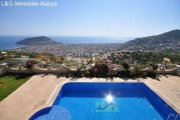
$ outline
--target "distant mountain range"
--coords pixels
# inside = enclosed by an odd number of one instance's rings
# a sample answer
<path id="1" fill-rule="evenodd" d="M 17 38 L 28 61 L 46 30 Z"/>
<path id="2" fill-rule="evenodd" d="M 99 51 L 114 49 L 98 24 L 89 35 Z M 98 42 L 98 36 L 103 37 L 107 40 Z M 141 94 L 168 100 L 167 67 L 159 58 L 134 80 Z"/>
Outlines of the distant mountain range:
<path id="1" fill-rule="evenodd" d="M 61 44 L 63 43 L 57 42 L 55 41 L 50 38 L 49 38 L 45 36 L 41 36 L 39 37 L 27 38 L 17 42 L 18 45 L 42 45 L 57 44 Z"/>
<path id="2" fill-rule="evenodd" d="M 129 50 L 163 50 L 176 51 L 180 51 L 180 30 L 173 30 L 162 34 L 151 36 L 139 38 L 137 38 L 133 40 L 127 42 L 121 45 L 123 46 L 119 47 L 122 49 Z"/>

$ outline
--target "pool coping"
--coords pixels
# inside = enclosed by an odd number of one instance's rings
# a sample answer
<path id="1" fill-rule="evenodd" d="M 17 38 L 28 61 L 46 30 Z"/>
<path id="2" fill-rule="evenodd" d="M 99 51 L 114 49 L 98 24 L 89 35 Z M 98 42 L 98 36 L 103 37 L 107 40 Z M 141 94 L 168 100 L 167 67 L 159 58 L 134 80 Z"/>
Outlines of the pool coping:
<path id="1" fill-rule="evenodd" d="M 174 102 L 170 102 L 172 101 L 167 97 L 159 92 L 156 88 L 151 85 L 144 82 L 145 86 L 146 84 L 147 86 L 148 87 L 154 92 L 163 100 L 172 108 L 179 114 L 180 114 L 180 109 L 177 107 L 175 107 L 177 106 L 172 103 Z"/>
<path id="2" fill-rule="evenodd" d="M 27 115 L 27 119 L 28 119 L 37 112 L 42 109 L 47 107 L 51 107 L 53 104 L 55 100 L 58 95 L 59 92 L 64 84 L 58 84 L 54 89 L 46 101 L 45 104 L 37 108 L 30 112 L 28 116 Z"/>
<path id="3" fill-rule="evenodd" d="M 148 87 L 155 93 L 163 100 L 172 108 L 179 114 L 180 114 L 180 109 L 173 104 L 174 103 L 170 101 L 172 100 L 170 100 L 164 95 L 159 92 L 156 88 L 151 85 L 147 83 L 142 80 L 138 81 L 135 81 L 131 82 L 133 81 L 128 82 L 130 81 L 124 82 L 109 82 L 105 81 L 107 82 L 103 81 L 105 82 L 98 81 L 100 82 L 96 81 L 64 81 L 62 82 L 56 86 L 51 94 L 48 98 L 46 102 L 47 103 L 43 105 L 34 110 L 28 115 L 28 119 L 37 112 L 42 109 L 48 107 L 52 107 L 53 103 L 55 102 L 56 98 L 61 90 L 64 84 L 65 85 L 67 83 L 79 82 L 86 83 L 94 83 L 92 82 L 97 83 L 142 83 L 146 85 Z"/>

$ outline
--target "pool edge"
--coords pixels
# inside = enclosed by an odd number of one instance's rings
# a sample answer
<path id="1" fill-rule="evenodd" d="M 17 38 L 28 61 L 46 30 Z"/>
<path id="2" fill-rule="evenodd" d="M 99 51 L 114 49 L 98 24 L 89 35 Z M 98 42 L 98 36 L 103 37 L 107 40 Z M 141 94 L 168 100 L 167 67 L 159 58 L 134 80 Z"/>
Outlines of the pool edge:
<path id="1" fill-rule="evenodd" d="M 172 104 L 174 103 L 164 95 L 157 90 L 156 88 L 149 84 L 145 82 L 142 82 L 148 87 L 155 93 L 163 100 L 171 107 L 179 114 L 180 114 L 180 110 L 177 106 L 176 108 L 176 105 Z"/>
<path id="2" fill-rule="evenodd" d="M 171 101 L 172 100 L 170 100 L 159 92 L 158 90 L 151 85 L 143 81 L 133 82 L 92 82 L 86 81 L 88 82 L 70 81 L 66 81 L 68 82 L 63 82 L 59 84 L 57 89 L 56 89 L 55 93 L 49 101 L 48 103 L 41 106 L 34 110 L 28 115 L 28 119 L 30 118 L 37 112 L 44 108 L 48 107 L 52 107 L 52 106 L 56 100 L 56 98 L 64 85 L 70 83 L 142 83 L 144 84 L 156 94 L 163 100 L 173 109 L 179 114 L 180 114 L 180 109 L 177 108 Z M 51 95 L 50 95 L 47 100 L 46 102 L 47 102 L 49 98 Z M 53 90 L 51 94 L 55 91 Z"/>

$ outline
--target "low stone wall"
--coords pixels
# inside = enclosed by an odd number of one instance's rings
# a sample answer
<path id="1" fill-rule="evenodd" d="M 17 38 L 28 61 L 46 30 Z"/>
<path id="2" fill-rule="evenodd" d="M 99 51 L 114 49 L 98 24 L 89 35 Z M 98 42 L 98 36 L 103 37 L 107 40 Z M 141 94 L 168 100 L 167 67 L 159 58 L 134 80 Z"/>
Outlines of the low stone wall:
<path id="1" fill-rule="evenodd" d="M 54 74 L 58 73 L 65 74 L 69 72 L 76 72 L 76 69 L 72 69 L 74 70 L 68 68 L 64 66 L 61 67 L 56 69 L 50 68 L 52 69 L 47 69 L 36 67 L 31 68 L 33 69 L 21 68 L 23 69 L 15 68 L 7 67 L 3 66 L 3 68 L 1 65 L 0 72 L 0 76 L 1 76 L 7 73 L 14 74 L 26 73 L 33 74 L 31 73 L 38 74 L 51 74 L 55 73 Z M 163 71 L 154 71 L 158 74 L 163 75 L 175 75 L 180 76 L 180 66 L 177 65 L 176 68 Z M 118 69 L 114 71 L 119 71 Z"/>
<path id="2" fill-rule="evenodd" d="M 158 74 L 163 75 L 175 75 L 176 68 L 174 69 L 173 69 L 162 71 L 157 70 L 159 71 L 154 71 Z"/>
<path id="3" fill-rule="evenodd" d="M 6 67 L 2 67 L 1 65 L 0 70 L 0 76 L 1 76 L 7 73 L 7 68 Z"/>
<path id="4" fill-rule="evenodd" d="M 66 73 L 69 71 L 69 68 L 63 67 L 61 67 L 57 69 L 50 68 L 52 69 L 46 69 L 35 67 L 32 69 L 32 72 L 37 73 L 63 73 L 61 74 Z"/>
<path id="5" fill-rule="evenodd" d="M 176 64 L 167 64 L 165 65 L 166 69 L 172 69 L 176 68 Z"/>
<path id="6" fill-rule="evenodd" d="M 178 76 L 180 76 L 180 65 L 177 65 L 176 67 L 175 74 Z"/>
<path id="7" fill-rule="evenodd" d="M 56 69 L 52 69 L 54 68 L 50 69 L 46 69 L 42 68 L 34 67 L 32 69 L 22 68 L 23 69 L 15 68 L 10 68 L 10 66 L 6 72 L 11 73 L 34 73 L 41 74 L 56 73 L 66 73 L 70 70 L 68 68 L 64 67 L 63 67 Z"/>
<path id="8" fill-rule="evenodd" d="M 163 75 L 175 75 L 180 76 L 180 65 L 175 65 L 175 68 L 172 67 L 172 69 L 167 69 L 164 71 L 154 71 L 158 74 Z M 174 67 L 174 64 L 173 65 Z"/>
<path id="9" fill-rule="evenodd" d="M 7 73 L 13 73 L 11 74 L 18 73 L 30 73 L 32 72 L 28 69 L 24 68 L 20 69 L 16 68 L 11 68 L 9 67 L 7 71 Z"/>

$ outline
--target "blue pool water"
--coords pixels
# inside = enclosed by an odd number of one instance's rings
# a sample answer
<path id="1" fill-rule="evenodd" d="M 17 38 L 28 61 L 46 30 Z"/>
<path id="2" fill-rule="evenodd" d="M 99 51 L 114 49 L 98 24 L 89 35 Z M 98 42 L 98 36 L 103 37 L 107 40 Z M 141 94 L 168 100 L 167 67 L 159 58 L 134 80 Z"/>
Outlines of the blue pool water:
<path id="1" fill-rule="evenodd" d="M 177 113 L 158 96 L 149 88 L 145 84 L 141 83 L 68 83 L 63 86 L 54 103 L 52 107 L 43 110 L 33 115 L 31 119 L 42 120 L 51 119 L 51 118 L 55 120 L 60 118 L 60 120 L 162 120 L 167 119 L 168 115 L 172 114 L 176 115 Z"/>
<path id="2" fill-rule="evenodd" d="M 72 120 L 124 120 L 122 119 L 127 120 L 129 119 L 134 120 L 143 120 L 147 119 L 151 120 L 155 119 L 157 120 L 161 120 L 163 119 L 160 115 L 148 101 L 147 99 L 143 98 L 133 97 L 135 98 L 116 98 L 115 101 L 119 109 L 119 111 L 114 111 L 116 112 L 111 111 L 103 112 L 96 112 L 96 109 L 98 109 L 98 107 L 96 107 L 96 103 L 99 102 L 104 102 L 103 98 L 65 98 L 67 97 L 63 98 L 59 105 L 63 106 L 68 109 L 71 114 Z M 72 106 L 73 103 L 73 108 Z"/>

